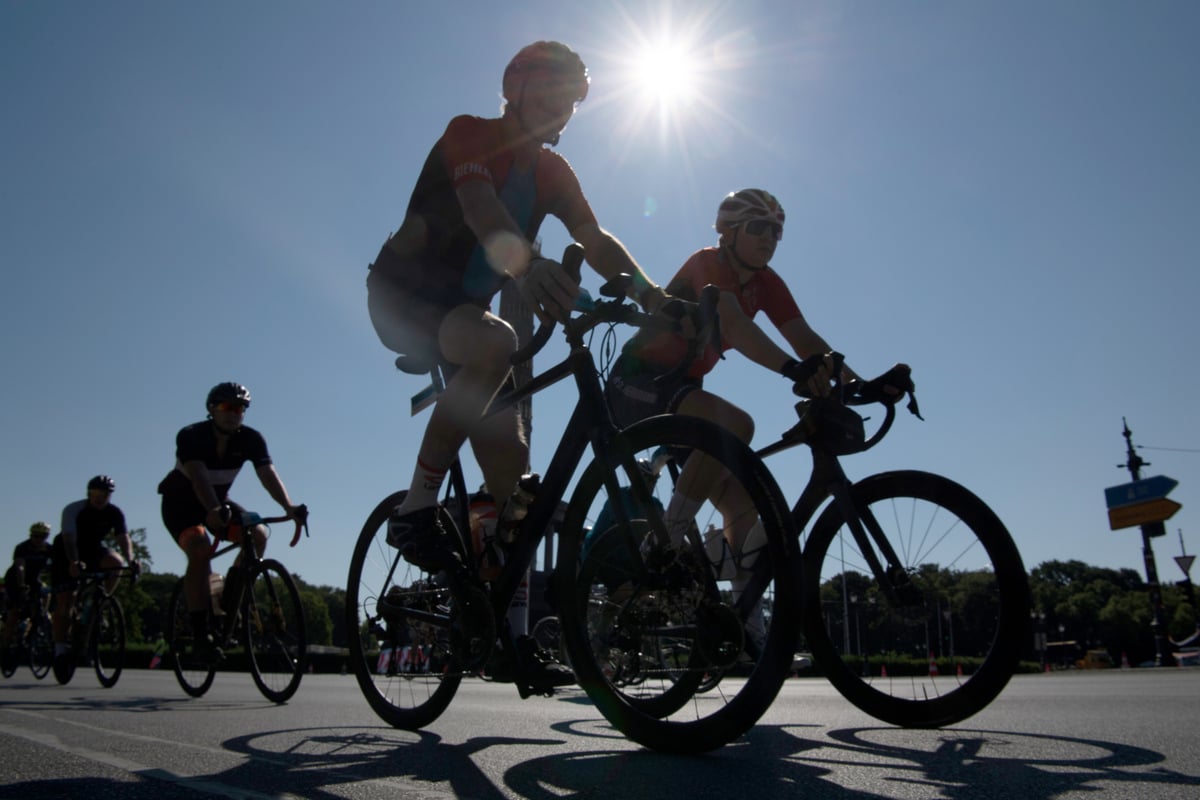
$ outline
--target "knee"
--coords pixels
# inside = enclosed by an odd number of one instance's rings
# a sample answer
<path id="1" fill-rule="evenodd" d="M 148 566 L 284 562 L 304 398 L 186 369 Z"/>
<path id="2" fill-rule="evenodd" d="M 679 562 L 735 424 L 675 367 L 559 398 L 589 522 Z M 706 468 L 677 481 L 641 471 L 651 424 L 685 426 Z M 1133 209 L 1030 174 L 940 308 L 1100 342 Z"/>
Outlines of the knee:
<path id="1" fill-rule="evenodd" d="M 755 429 L 754 419 L 745 411 L 735 406 L 729 405 L 721 413 L 718 422 L 742 441 L 747 443 L 752 440 Z"/>

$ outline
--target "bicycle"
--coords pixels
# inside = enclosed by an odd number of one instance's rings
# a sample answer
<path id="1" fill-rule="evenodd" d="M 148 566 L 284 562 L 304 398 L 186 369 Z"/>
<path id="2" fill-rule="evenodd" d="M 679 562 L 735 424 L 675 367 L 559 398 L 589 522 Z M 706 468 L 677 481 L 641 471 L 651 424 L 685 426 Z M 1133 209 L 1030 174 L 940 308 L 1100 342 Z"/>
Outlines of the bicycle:
<path id="1" fill-rule="evenodd" d="M 13 644 L 9 645 L 5 636 L 4 652 L 0 660 L 0 670 L 5 678 L 11 677 L 22 663 L 28 663 L 36 679 L 43 680 L 52 667 L 54 646 L 52 621 L 46 605 L 49 588 L 38 583 L 35 594 L 29 594 L 22 605 L 16 621 L 16 632 Z"/>
<path id="2" fill-rule="evenodd" d="M 695 703 L 692 688 L 713 665 L 733 665 L 745 648 L 743 621 L 750 609 L 723 598 L 690 549 L 676 556 L 652 546 L 623 591 L 622 604 L 611 616 L 599 612 L 590 584 L 576 579 L 585 524 L 611 498 L 632 490 L 638 516 L 618 508 L 615 525 L 631 540 L 666 541 L 663 516 L 651 507 L 637 461 L 660 448 L 686 449 L 715 460 L 747 491 L 766 529 L 772 564 L 781 572 L 794 564 L 790 518 L 775 480 L 745 444 L 712 423 L 680 417 L 657 417 L 619 431 L 610 419 L 593 357 L 584 339 L 599 325 L 661 326 L 662 321 L 623 302 L 630 278 L 621 275 L 601 288 L 601 301 L 583 302 L 563 328 L 570 351 L 566 358 L 519 388 L 500 391 L 486 413 L 495 413 L 571 376 L 579 397 L 542 483 L 506 547 L 504 563 L 494 580 L 484 580 L 469 538 L 468 495 L 460 462 L 451 467 L 439 515 L 463 567 L 426 574 L 386 544 L 387 520 L 406 493 L 390 494 L 371 512 L 356 543 L 349 572 L 346 603 L 351 662 L 363 695 L 378 716 L 395 727 L 415 730 L 431 724 L 448 706 L 462 681 L 504 658 L 519 665 L 513 680 L 522 698 L 554 692 L 532 684 L 523 672 L 505 613 L 590 446 L 592 457 L 572 491 L 561 529 L 557 563 L 551 583 L 564 643 L 579 684 L 615 728 L 644 747 L 671 752 L 701 752 L 719 747 L 747 731 L 770 705 L 788 672 L 798 623 L 799 576 L 764 575 L 776 617 L 767 628 L 765 646 L 746 667 L 746 679 L 718 697 Z M 686 641 L 692 655 L 679 674 L 669 676 L 662 670 L 639 682 L 636 693 L 613 678 L 629 641 Z M 402 371 L 432 375 L 434 394 L 443 386 L 440 365 L 409 355 L 396 360 Z M 530 358 L 547 342 L 553 325 L 542 325 L 529 344 L 511 358 L 514 365 Z M 583 249 L 572 244 L 562 260 L 577 281 Z M 414 647 L 424 660 L 412 669 Z"/>
<path id="3" fill-rule="evenodd" d="M 219 665 L 232 663 L 231 651 L 239 647 L 244 651 L 253 681 L 265 698 L 276 703 L 284 703 L 297 692 L 306 663 L 307 639 L 301 598 L 293 577 L 279 560 L 261 558 L 255 545 L 254 528 L 293 519 L 288 516 L 265 517 L 228 506 L 229 518 L 226 535 L 229 542 L 222 547 L 220 539 L 214 539 L 212 559 L 236 550 L 239 554 L 223 580 L 223 589 L 212 594 L 207 609 L 209 630 L 215 638 L 216 653 L 204 642 L 197 641 L 189 617 L 183 579 L 179 580 L 172 592 L 166 626 L 167 654 L 180 687 L 190 696 L 199 697 L 209 691 Z M 302 531 L 308 535 L 306 506 L 295 520 L 295 530 L 289 546 L 297 545 Z"/>
<path id="4" fill-rule="evenodd" d="M 900 396 L 886 399 L 874 386 L 887 384 L 907 389 L 910 413 L 919 416 L 908 367 L 899 367 L 870 383 L 844 386 L 838 381 L 827 398 L 801 399 L 794 408 L 801 419 L 776 442 L 756 452 L 762 459 L 799 445 L 808 445 L 814 462 L 809 480 L 792 510 L 793 530 L 804 531 L 815 518 L 800 559 L 803 573 L 802 629 L 816 662 L 840 693 L 863 711 L 883 721 L 904 727 L 931 728 L 949 725 L 974 715 L 997 697 L 1015 671 L 1027 632 L 1030 601 L 1028 579 L 1019 552 L 1002 522 L 982 500 L 961 485 L 936 474 L 911 470 L 885 472 L 851 483 L 838 458 L 873 448 L 891 430 Z M 581 573 L 611 582 L 627 556 L 617 544 L 600 539 L 586 558 Z M 893 674 L 872 675 L 861 643 L 864 611 L 868 620 L 867 638 L 894 655 Z M 869 439 L 865 434 L 863 418 L 849 406 L 882 403 L 885 417 Z M 954 674 L 939 676 L 935 656 L 948 641 Z M 711 690 L 725 678 L 723 669 L 713 670 L 695 691 Z M 667 666 L 680 654 L 658 653 L 650 659 Z M 921 662 L 921 670 L 905 669 L 897 662 L 906 657 Z M 761 592 L 761 577 L 745 590 L 751 595 Z M 843 357 L 834 353 L 838 375 Z M 849 615 L 852 601 L 858 623 Z"/>
<path id="5" fill-rule="evenodd" d="M 86 569 L 77 579 L 66 585 L 75 589 L 75 599 L 69 611 L 70 621 L 70 651 L 65 659 L 54 658 L 54 671 L 57 682 L 65 686 L 71 681 L 79 664 L 92 667 L 101 686 L 111 689 L 118 681 L 123 669 L 126 647 L 126 624 L 123 609 L 118 599 L 105 586 L 113 576 L 137 579 L 139 571 L 131 567 Z"/>
<path id="6" fill-rule="evenodd" d="M 883 721 L 903 727 L 934 728 L 954 724 L 979 712 L 998 696 L 1016 670 L 1029 625 L 1030 588 L 1020 553 L 1003 523 L 981 498 L 944 476 L 917 470 L 888 471 L 851 483 L 838 458 L 870 450 L 886 436 L 895 420 L 897 403 L 907 394 L 909 412 L 920 418 L 908 367 L 901 365 L 872 382 L 844 387 L 837 383 L 829 397 L 800 400 L 795 406 L 800 421 L 776 442 L 757 451 L 763 458 L 799 445 L 809 446 L 814 464 L 810 478 L 792 509 L 796 531 L 806 530 L 815 517 L 803 548 L 803 630 L 816 663 L 842 695 L 863 711 Z M 883 662 L 875 672 L 864 653 L 862 619 L 867 618 L 867 650 L 915 657 L 921 667 L 905 670 L 896 662 L 890 677 Z M 863 419 L 851 406 L 883 405 L 884 417 L 868 439 Z M 876 386 L 905 387 L 901 396 L 885 397 Z M 936 665 L 938 655 L 955 666 L 942 676 Z"/>

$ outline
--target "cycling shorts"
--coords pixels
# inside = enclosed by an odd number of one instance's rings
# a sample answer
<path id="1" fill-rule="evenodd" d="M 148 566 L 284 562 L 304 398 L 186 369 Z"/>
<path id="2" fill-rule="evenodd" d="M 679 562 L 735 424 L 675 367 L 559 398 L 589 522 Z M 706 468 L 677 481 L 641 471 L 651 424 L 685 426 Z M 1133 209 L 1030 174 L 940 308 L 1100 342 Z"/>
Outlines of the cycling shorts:
<path id="1" fill-rule="evenodd" d="M 461 305 L 473 305 L 486 310 L 489 302 L 470 297 L 457 282 L 453 268 L 433 261 L 399 258 L 386 242 L 370 269 L 366 283 L 368 292 L 368 310 L 371 321 L 380 340 L 389 350 L 406 355 L 441 358 L 438 343 L 439 327 L 449 311 Z"/>
<path id="2" fill-rule="evenodd" d="M 605 392 L 611 415 L 618 427 L 625 428 L 641 420 L 651 416 L 676 413 L 681 402 L 689 393 L 702 387 L 702 379 L 682 375 L 658 381 L 671 370 L 647 364 L 631 356 L 621 355 L 614 364 L 606 385 Z"/>
<path id="3" fill-rule="evenodd" d="M 171 495 L 163 495 L 161 513 L 164 525 L 177 543 L 183 531 L 196 527 L 206 528 L 207 509 L 193 496 Z M 220 541 L 226 539 L 226 528 L 210 532 Z M 245 510 L 242 506 L 227 499 L 223 502 L 240 513 Z"/>

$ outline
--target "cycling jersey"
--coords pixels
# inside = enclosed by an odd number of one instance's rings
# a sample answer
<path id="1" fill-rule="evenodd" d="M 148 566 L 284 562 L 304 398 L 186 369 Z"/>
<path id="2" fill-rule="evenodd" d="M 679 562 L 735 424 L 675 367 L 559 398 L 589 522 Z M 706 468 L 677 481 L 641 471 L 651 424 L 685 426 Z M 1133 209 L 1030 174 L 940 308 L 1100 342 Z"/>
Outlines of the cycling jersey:
<path id="1" fill-rule="evenodd" d="M 69 504 L 64 508 L 62 516 L 62 535 L 74 534 L 77 553 L 80 560 L 93 567 L 98 561 L 99 555 L 106 550 L 105 539 L 110 535 L 123 535 L 128 533 L 123 512 L 116 505 L 109 503 L 98 509 L 85 499 Z"/>
<path id="2" fill-rule="evenodd" d="M 193 461 L 201 461 L 208 470 L 209 478 L 219 500 L 224 501 L 243 464 L 249 461 L 256 469 L 272 463 L 265 440 L 257 430 L 244 425 L 229 436 L 223 453 L 218 452 L 216 431 L 211 421 L 206 420 L 188 426 L 180 430 L 176 438 L 176 467 L 163 479 L 158 488 L 159 493 L 167 497 L 180 498 L 196 498 L 192 482 L 183 471 L 183 465 Z"/>
<path id="3" fill-rule="evenodd" d="M 206 467 L 214 490 L 220 502 L 228 503 L 238 511 L 242 508 L 228 500 L 228 493 L 243 464 L 248 461 L 256 468 L 272 464 L 265 440 L 259 432 L 245 425 L 229 435 L 224 453 L 218 453 L 216 434 L 212 421 L 207 420 L 184 427 L 177 435 L 176 467 L 159 483 L 158 492 L 163 495 L 161 510 L 164 525 L 177 541 L 181 532 L 194 527 L 204 527 L 208 510 L 200 501 L 189 478 L 182 470 L 183 465 L 192 461 L 201 461 Z"/>
<path id="4" fill-rule="evenodd" d="M 768 267 L 755 271 L 747 283 L 739 285 L 737 271 L 716 246 L 699 250 L 689 258 L 666 287 L 667 294 L 694 302 L 705 285 L 713 284 L 736 297 L 747 317 L 753 318 L 761 309 L 777 328 L 802 315 L 788 287 L 774 270 Z M 623 348 L 623 369 L 636 372 L 643 365 L 658 371 L 671 370 L 686 354 L 688 343 L 682 335 L 671 333 L 639 333 Z M 711 371 L 721 356 L 716 348 L 709 344 L 686 373 L 686 377 L 699 378 Z M 732 346 L 723 337 L 720 352 L 727 350 Z"/>
<path id="5" fill-rule="evenodd" d="M 23 560 L 24 574 L 27 585 L 36 583 L 41 572 L 45 569 L 50 557 L 50 548 L 48 543 L 39 547 L 29 540 L 21 541 L 13 550 L 13 564 L 19 560 Z"/>
<path id="6" fill-rule="evenodd" d="M 559 218 L 569 231 L 596 220 L 571 167 L 561 155 L 542 146 L 528 169 L 522 170 L 515 166 L 514 142 L 505 141 L 502 120 L 462 115 L 453 119 L 428 155 L 410 199 L 406 216 L 422 218 L 427 231 L 426 248 L 414 263 L 397 258 L 386 245 L 371 270 L 392 279 L 407 292 L 449 309 L 466 302 L 486 308 L 506 277 L 492 269 L 473 231 L 466 223 L 455 189 L 473 181 L 488 181 L 495 189 L 497 196 L 530 242 L 534 241 L 547 214 Z"/>

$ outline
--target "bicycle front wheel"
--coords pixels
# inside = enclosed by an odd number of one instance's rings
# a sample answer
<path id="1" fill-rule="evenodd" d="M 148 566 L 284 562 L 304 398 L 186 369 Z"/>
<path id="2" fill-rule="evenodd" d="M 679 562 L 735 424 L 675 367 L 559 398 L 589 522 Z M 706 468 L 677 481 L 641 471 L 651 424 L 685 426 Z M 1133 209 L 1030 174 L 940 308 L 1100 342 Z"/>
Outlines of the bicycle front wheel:
<path id="1" fill-rule="evenodd" d="M 805 632 L 816 662 L 836 688 L 858 708 L 882 721 L 905 727 L 936 728 L 959 722 L 983 709 L 999 694 L 1015 671 L 1029 624 L 1029 583 L 1020 555 L 1002 522 L 983 501 L 959 484 L 938 475 L 916 471 L 895 471 L 872 476 L 852 486 L 851 499 L 865 537 L 857 539 L 838 504 L 831 504 L 820 515 L 805 546 Z"/>
<path id="2" fill-rule="evenodd" d="M 54 651 L 53 632 L 53 626 L 52 621 L 48 614 L 42 613 L 34 619 L 29 645 L 30 665 L 35 678 L 39 680 L 44 679 L 52 667 Z"/>
<path id="3" fill-rule="evenodd" d="M 246 646 L 252 678 L 262 694 L 273 702 L 282 703 L 291 698 L 298 689 L 306 662 L 307 645 L 305 621 L 299 592 L 291 575 L 281 563 L 271 558 L 257 564 L 244 600 L 242 611 Z"/>
<path id="4" fill-rule="evenodd" d="M 380 719 L 395 727 L 413 731 L 426 726 L 443 713 L 458 690 L 463 674 L 451 629 L 456 602 L 443 574 L 433 575 L 406 561 L 387 541 L 388 518 L 406 495 L 398 492 L 384 499 L 370 514 L 361 531 L 352 556 L 347 587 L 346 616 L 351 666 L 363 695 Z M 443 524 L 453 525 L 448 516 L 443 518 Z"/>
<path id="5" fill-rule="evenodd" d="M 793 655 L 800 595 L 796 534 L 778 486 L 759 458 L 731 434 L 707 421 L 677 416 L 649 418 L 619 433 L 610 443 L 611 452 L 622 454 L 619 467 L 594 461 L 583 474 L 569 504 L 561 538 L 557 591 L 562 629 L 572 665 L 583 689 L 615 728 L 646 747 L 666 752 L 695 753 L 718 748 L 748 731 L 770 705 L 788 675 Z M 759 525 L 765 542 L 752 571 L 740 572 L 737 583 L 719 577 L 708 560 L 698 532 L 719 536 L 727 529 L 738 535 Z M 637 463 L 654 464 L 673 458 L 680 464 L 695 458 L 718 480 L 701 487 L 682 475 L 650 481 L 649 505 L 641 507 L 633 482 L 647 480 Z M 660 530 L 674 491 L 687 498 L 696 510 L 692 518 L 671 520 L 677 531 L 688 528 L 684 547 L 665 550 L 647 537 Z M 712 684 L 714 673 L 723 676 L 715 691 L 700 695 L 701 687 Z M 612 511 L 616 503 L 624 504 L 628 527 Z"/>
<path id="6" fill-rule="evenodd" d="M 99 592 L 88 634 L 87 651 L 100 684 L 106 688 L 111 688 L 117 683 L 123 668 L 126 644 L 126 631 L 123 610 L 117 598 Z"/>
<path id="7" fill-rule="evenodd" d="M 167 657 L 181 687 L 189 696 L 200 697 L 210 688 L 215 677 L 216 668 L 211 651 L 202 643 L 196 641 L 186 603 L 183 580 L 179 579 L 172 592 L 167 618 L 166 635 L 168 650 Z"/>

